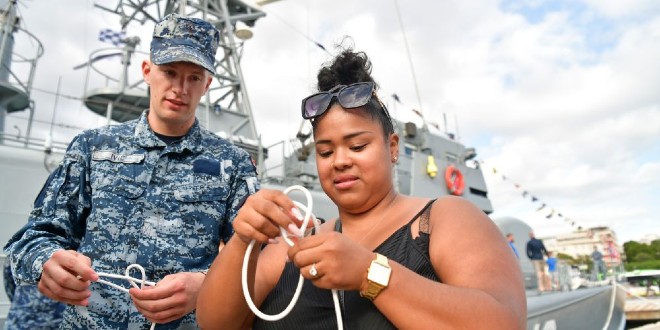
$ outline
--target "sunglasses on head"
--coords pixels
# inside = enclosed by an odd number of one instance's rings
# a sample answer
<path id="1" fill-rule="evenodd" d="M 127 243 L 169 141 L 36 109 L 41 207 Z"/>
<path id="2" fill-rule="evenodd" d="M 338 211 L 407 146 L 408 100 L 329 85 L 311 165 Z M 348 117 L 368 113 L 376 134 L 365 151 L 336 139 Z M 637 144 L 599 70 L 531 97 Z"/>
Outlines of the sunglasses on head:
<path id="1" fill-rule="evenodd" d="M 305 119 L 312 119 L 320 116 L 327 111 L 331 104 L 334 97 L 336 97 L 339 104 L 345 109 L 356 108 L 364 106 L 369 102 L 374 94 L 374 90 L 375 86 L 373 82 L 361 82 L 348 85 L 339 85 L 328 91 L 314 94 L 302 100 L 302 117 Z"/>

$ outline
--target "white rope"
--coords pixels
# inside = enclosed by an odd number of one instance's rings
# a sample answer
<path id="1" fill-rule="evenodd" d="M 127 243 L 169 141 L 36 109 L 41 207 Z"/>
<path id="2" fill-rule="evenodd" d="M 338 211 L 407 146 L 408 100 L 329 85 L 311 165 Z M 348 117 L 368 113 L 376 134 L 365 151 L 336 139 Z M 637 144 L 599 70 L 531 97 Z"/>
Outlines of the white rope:
<path id="1" fill-rule="evenodd" d="M 637 298 L 645 301 L 660 307 L 660 302 L 655 301 L 648 299 L 645 298 L 629 290 L 629 289 L 613 280 L 611 281 L 613 281 L 612 290 L 613 290 L 612 299 L 610 303 L 610 310 L 609 312 L 607 321 L 603 328 L 604 330 L 608 328 L 611 321 L 611 319 L 613 312 L 614 307 L 615 291 L 619 288 L 620 288 L 627 293 Z"/>
<path id="2" fill-rule="evenodd" d="M 657 306 L 660 307 L 660 301 L 657 301 L 646 298 L 630 290 L 624 286 L 620 284 L 617 283 L 618 286 L 626 292 L 636 298 Z"/>
<path id="3" fill-rule="evenodd" d="M 147 281 L 145 271 L 141 265 L 137 264 L 132 264 L 127 267 L 125 271 L 125 275 L 119 275 L 101 272 L 97 272 L 97 275 L 110 278 L 118 279 L 122 279 L 127 281 L 134 287 L 139 289 L 143 289 L 145 285 L 150 286 L 154 286 L 157 284 L 155 282 Z M 99 283 L 105 284 L 125 292 L 128 293 L 130 290 L 123 287 L 110 282 L 99 278 L 97 281 Z M 140 279 L 131 277 L 130 272 L 133 268 L 137 268 L 140 272 L 143 277 Z M 156 322 L 152 322 L 152 324 L 150 328 L 151 330 L 155 329 Z M 140 287 L 135 283 L 140 283 Z"/>
<path id="4" fill-rule="evenodd" d="M 290 313 L 298 299 L 302 289 L 304 278 L 301 274 L 295 291 L 291 301 L 287 307 L 281 313 L 274 315 L 269 315 L 260 311 L 254 303 L 249 293 L 247 281 L 248 261 L 256 241 L 252 240 L 247 248 L 243 262 L 242 271 L 242 285 L 244 296 L 249 307 L 254 314 L 260 318 L 267 321 L 276 321 L 281 319 Z M 294 190 L 302 191 L 308 201 L 306 206 L 294 200 L 294 204 L 300 209 L 304 211 L 304 215 L 302 224 L 300 228 L 300 233 L 305 233 L 310 220 L 312 216 L 313 201 L 311 195 L 307 189 L 298 185 L 293 185 L 284 190 L 285 195 Z M 343 325 L 337 290 L 332 289 L 332 293 L 337 321 L 338 329 L 343 330 Z M 288 237 L 286 230 L 280 226 L 281 236 L 288 245 L 293 247 L 294 243 Z M 313 221 L 315 232 L 318 233 L 320 229 L 317 222 Z"/>

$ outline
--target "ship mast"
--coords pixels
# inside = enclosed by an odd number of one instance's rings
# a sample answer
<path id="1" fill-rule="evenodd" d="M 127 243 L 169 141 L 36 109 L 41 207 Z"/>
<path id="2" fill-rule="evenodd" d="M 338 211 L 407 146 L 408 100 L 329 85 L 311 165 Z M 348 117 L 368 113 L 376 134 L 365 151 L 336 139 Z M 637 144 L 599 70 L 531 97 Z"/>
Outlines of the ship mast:
<path id="1" fill-rule="evenodd" d="M 24 142 L 26 147 L 30 141 L 32 119 L 34 114 L 34 109 L 33 102 L 30 97 L 37 61 L 44 54 L 44 49 L 41 43 L 37 38 L 27 31 L 20 28 L 19 24 L 20 20 L 16 12 L 17 0 L 0 0 L 0 144 L 5 142 L 6 137 L 4 120 L 7 113 L 17 112 L 29 109 L 30 113 L 30 117 Z M 31 39 L 34 53 L 28 54 L 14 54 L 14 34 L 20 30 Z M 12 62 L 18 62 L 27 63 L 28 67 L 26 76 L 20 75 L 12 70 Z"/>

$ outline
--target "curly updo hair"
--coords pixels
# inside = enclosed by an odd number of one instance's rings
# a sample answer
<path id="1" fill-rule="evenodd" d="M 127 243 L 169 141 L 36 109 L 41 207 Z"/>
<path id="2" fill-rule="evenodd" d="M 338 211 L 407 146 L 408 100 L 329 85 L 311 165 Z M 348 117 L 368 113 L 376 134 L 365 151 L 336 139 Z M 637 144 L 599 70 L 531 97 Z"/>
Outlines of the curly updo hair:
<path id="1" fill-rule="evenodd" d="M 345 49 L 328 64 L 325 64 L 319 71 L 317 77 L 317 85 L 319 92 L 328 91 L 339 85 L 348 85 L 361 82 L 373 82 L 377 89 L 378 86 L 371 75 L 372 64 L 365 52 L 356 52 L 351 49 Z M 368 113 L 372 119 L 377 120 L 380 124 L 386 137 L 394 132 L 393 122 L 386 108 L 375 93 L 363 109 Z M 311 120 L 312 128 L 316 128 L 318 120 Z M 331 106 L 337 102 L 336 97 L 329 106 Z"/>

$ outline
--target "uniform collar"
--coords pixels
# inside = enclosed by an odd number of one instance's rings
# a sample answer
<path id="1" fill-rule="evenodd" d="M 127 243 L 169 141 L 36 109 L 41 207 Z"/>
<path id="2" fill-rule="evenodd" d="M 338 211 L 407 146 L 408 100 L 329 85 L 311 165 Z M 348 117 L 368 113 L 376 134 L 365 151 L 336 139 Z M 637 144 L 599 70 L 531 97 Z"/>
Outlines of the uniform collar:
<path id="1" fill-rule="evenodd" d="M 139 118 L 134 132 L 134 136 L 138 144 L 142 147 L 168 147 L 166 143 L 165 143 L 156 136 L 150 127 L 147 118 L 149 111 L 148 109 L 143 112 Z M 194 152 L 201 150 L 201 141 L 202 139 L 201 132 L 197 118 L 192 126 L 191 128 L 181 141 L 175 143 L 170 146 L 172 152 L 181 152 L 187 149 Z"/>

